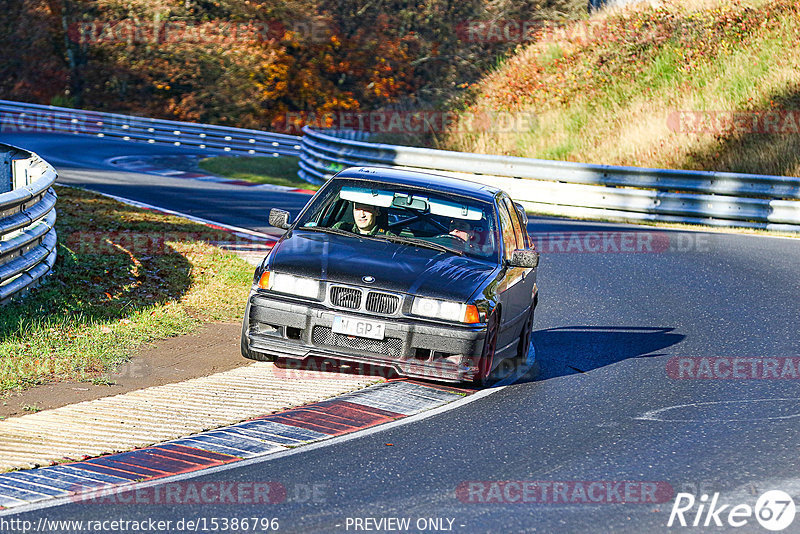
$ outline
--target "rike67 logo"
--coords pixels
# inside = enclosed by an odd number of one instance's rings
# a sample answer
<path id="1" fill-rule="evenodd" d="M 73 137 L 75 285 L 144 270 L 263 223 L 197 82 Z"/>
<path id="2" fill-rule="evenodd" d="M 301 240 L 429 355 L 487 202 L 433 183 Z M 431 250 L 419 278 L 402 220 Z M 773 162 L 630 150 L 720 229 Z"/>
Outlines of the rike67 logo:
<path id="1" fill-rule="evenodd" d="M 782 531 L 792 524 L 796 513 L 796 507 L 792 497 L 782 490 L 771 490 L 762 494 L 757 500 L 754 506 L 745 503 L 733 504 L 719 504 L 719 493 L 714 493 L 710 501 L 708 495 L 704 494 L 697 500 L 692 493 L 678 493 L 674 502 L 667 526 L 714 527 L 741 527 L 746 525 L 754 519 L 765 529 L 772 531 Z"/>

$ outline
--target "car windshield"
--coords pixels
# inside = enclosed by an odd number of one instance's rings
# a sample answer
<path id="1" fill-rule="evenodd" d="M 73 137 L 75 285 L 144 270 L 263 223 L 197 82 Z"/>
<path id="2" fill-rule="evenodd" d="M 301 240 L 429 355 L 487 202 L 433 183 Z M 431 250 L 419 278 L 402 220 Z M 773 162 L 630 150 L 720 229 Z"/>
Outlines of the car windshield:
<path id="1" fill-rule="evenodd" d="M 483 259 L 496 259 L 498 254 L 495 218 L 492 204 L 454 195 L 450 195 L 429 189 L 410 188 L 402 185 L 335 179 L 303 213 L 297 223 L 297 228 L 315 229 L 347 235 L 359 235 L 405 243 L 416 246 L 428 246 L 435 249 Z"/>

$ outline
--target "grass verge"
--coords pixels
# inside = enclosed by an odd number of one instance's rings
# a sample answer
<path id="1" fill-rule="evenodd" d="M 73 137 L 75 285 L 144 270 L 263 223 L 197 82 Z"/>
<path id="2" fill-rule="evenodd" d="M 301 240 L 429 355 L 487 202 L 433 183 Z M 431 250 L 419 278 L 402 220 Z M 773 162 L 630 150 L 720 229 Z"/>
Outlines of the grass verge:
<path id="1" fill-rule="evenodd" d="M 606 11 L 586 21 L 567 24 L 561 31 L 543 32 L 540 41 L 520 48 L 517 54 L 477 84 L 463 105 L 470 114 L 489 115 L 500 110 L 537 118 L 510 129 L 491 127 L 479 132 L 456 123 L 439 146 L 450 150 L 645 167 L 710 170 L 800 176 L 800 137 L 796 118 L 800 105 L 800 4 L 792 0 L 678 0 L 657 5 L 642 3 Z"/>
<path id="2" fill-rule="evenodd" d="M 70 380 L 95 381 L 130 357 L 132 351 L 145 342 L 190 332 L 205 321 L 239 321 L 252 278 L 253 268 L 243 260 L 209 243 L 231 239 L 230 235 L 183 219 L 133 207 L 93 193 L 73 188 L 58 187 L 58 258 L 53 272 L 43 284 L 17 301 L 13 301 L 0 308 L 0 393 L 55 381 Z"/>
<path id="3" fill-rule="evenodd" d="M 288 156 L 280 157 L 223 157 L 207 158 L 200 161 L 199 165 L 202 169 L 217 175 L 250 182 L 277 185 L 310 190 L 317 190 L 320 186 L 308 183 L 297 176 L 299 158 Z"/>

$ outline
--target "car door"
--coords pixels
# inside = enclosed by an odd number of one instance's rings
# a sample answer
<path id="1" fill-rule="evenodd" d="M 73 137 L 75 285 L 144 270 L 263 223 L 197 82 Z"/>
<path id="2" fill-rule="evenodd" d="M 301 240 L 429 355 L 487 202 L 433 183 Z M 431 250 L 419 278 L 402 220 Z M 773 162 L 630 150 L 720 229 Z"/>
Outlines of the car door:
<path id="1" fill-rule="evenodd" d="M 502 249 L 503 273 L 501 282 L 497 291 L 498 300 L 501 306 L 501 325 L 497 345 L 497 350 L 503 357 L 512 356 L 511 351 L 515 351 L 522 324 L 526 318 L 525 312 L 528 306 L 525 302 L 526 287 L 525 286 L 527 269 L 509 265 L 514 251 L 519 248 L 524 248 L 524 242 L 520 232 L 515 208 L 509 209 L 509 200 L 503 196 L 499 196 L 497 201 Z"/>
<path id="2" fill-rule="evenodd" d="M 504 202 L 509 210 L 516 239 L 518 249 L 526 249 L 531 248 L 531 240 L 526 228 L 527 217 L 517 206 L 509 197 L 505 197 Z M 532 303 L 536 290 L 536 269 L 523 269 L 522 275 L 523 279 L 519 286 L 519 306 L 523 309 L 522 313 L 529 308 Z"/>

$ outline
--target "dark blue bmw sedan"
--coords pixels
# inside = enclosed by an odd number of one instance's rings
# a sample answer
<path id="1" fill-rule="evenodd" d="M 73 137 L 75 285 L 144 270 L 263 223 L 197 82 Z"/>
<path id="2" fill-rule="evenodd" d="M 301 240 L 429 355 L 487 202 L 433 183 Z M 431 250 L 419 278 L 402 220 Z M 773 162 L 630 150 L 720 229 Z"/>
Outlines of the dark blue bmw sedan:
<path id="1" fill-rule="evenodd" d="M 463 180 L 419 172 L 381 168 L 349 168 L 337 174 L 321 188 L 292 223 L 286 211 L 272 209 L 269 223 L 287 231 L 256 270 L 243 321 L 241 347 L 243 356 L 256 360 L 330 358 L 343 362 L 376 365 L 394 370 L 399 375 L 453 382 L 470 381 L 482 383 L 502 360 L 526 358 L 537 299 L 536 271 L 539 257 L 527 233 L 525 213 L 502 190 Z"/>

